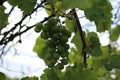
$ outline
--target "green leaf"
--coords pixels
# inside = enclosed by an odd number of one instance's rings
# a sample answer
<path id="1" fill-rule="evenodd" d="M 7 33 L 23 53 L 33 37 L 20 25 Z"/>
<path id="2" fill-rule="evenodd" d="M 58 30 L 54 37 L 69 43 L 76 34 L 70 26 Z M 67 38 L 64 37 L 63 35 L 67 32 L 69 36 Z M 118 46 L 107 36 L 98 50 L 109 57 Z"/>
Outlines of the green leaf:
<path id="1" fill-rule="evenodd" d="M 42 74 L 40 77 L 41 80 L 48 80 L 47 75 L 46 74 Z"/>
<path id="2" fill-rule="evenodd" d="M 87 18 L 91 21 L 95 21 L 96 27 L 98 32 L 102 32 L 106 30 L 110 30 L 109 29 L 111 25 L 111 21 L 112 15 L 111 10 L 112 12 L 112 7 L 109 1 L 108 0 L 104 0 L 104 4 L 102 0 L 95 0 L 91 1 L 92 3 L 92 7 L 90 8 L 85 9 L 85 14 Z"/>
<path id="3" fill-rule="evenodd" d="M 110 71 L 115 68 L 117 69 L 120 69 L 120 55 L 112 55 L 110 56 L 102 61 L 102 62 L 104 65 L 107 71 L 108 70 Z"/>
<path id="4" fill-rule="evenodd" d="M 13 5 L 11 6 L 16 6 L 21 4 L 21 1 L 17 0 L 7 0 L 9 4 Z"/>
<path id="5" fill-rule="evenodd" d="M 102 55 L 102 52 L 100 47 L 96 47 L 90 48 L 92 47 L 86 47 L 85 50 L 86 52 L 92 56 L 93 56 L 97 57 Z"/>
<path id="6" fill-rule="evenodd" d="M 99 37 L 98 37 L 97 33 L 93 32 L 89 32 L 87 35 L 87 39 L 88 43 L 86 43 L 90 46 L 95 47 L 99 47 L 100 45 Z"/>
<path id="7" fill-rule="evenodd" d="M 60 0 L 49 0 L 49 2 L 52 2 L 54 4 Z"/>
<path id="8" fill-rule="evenodd" d="M 102 22 L 98 21 L 95 22 L 97 29 L 98 32 L 104 32 L 105 30 L 109 30 L 112 22 L 109 20 L 110 21 L 105 20 L 107 21 L 100 21 Z"/>
<path id="9" fill-rule="evenodd" d="M 46 53 L 43 51 L 45 51 L 46 41 L 40 37 L 38 37 L 34 46 L 33 51 L 35 51 L 38 55 L 40 58 L 44 58 L 44 57 Z"/>
<path id="10" fill-rule="evenodd" d="M 76 69 L 73 67 L 67 67 L 67 68 L 62 80 L 98 80 L 96 74 L 94 74 L 94 72 L 90 70 L 85 69 L 85 70 Z"/>
<path id="11" fill-rule="evenodd" d="M 23 4 L 19 5 L 19 7 L 22 11 L 23 9 L 23 14 L 25 15 L 31 13 L 33 10 L 36 4 L 36 1 L 38 0 L 22 0 L 21 3 Z"/>
<path id="12" fill-rule="evenodd" d="M 76 34 L 78 31 L 76 21 L 71 19 L 66 18 L 66 26 L 71 32 L 75 32 Z"/>
<path id="13" fill-rule="evenodd" d="M 79 53 L 83 52 L 82 51 L 82 47 L 83 47 L 80 35 L 79 33 L 76 33 L 71 42 L 74 43 L 76 48 Z"/>
<path id="14" fill-rule="evenodd" d="M 0 72 L 0 80 L 6 80 L 6 77 L 4 73 Z"/>
<path id="15" fill-rule="evenodd" d="M 110 65 L 114 68 L 120 69 L 120 55 L 111 55 L 109 58 Z"/>
<path id="16" fill-rule="evenodd" d="M 82 61 L 80 53 L 78 52 L 73 48 L 72 47 L 68 56 L 71 63 L 74 63 L 78 61 L 81 62 Z"/>
<path id="17" fill-rule="evenodd" d="M 9 3 L 13 6 L 18 6 L 18 8 L 20 8 L 22 10 L 24 15 L 29 14 L 33 11 L 36 4 L 36 1 L 38 0 L 20 0 L 22 1 L 16 0 L 8 0 Z"/>
<path id="18" fill-rule="evenodd" d="M 119 25 L 114 28 L 110 30 L 110 37 L 112 41 L 116 41 L 118 38 L 120 34 L 120 25 Z"/>
<path id="19" fill-rule="evenodd" d="M 97 34 L 98 33 L 93 32 L 89 32 L 87 35 L 87 43 L 88 41 L 87 45 L 88 45 L 85 49 L 86 52 L 93 56 L 97 56 L 95 57 L 100 56 L 102 55 L 102 51 L 100 47 L 100 43 L 99 38 Z"/>
<path id="20" fill-rule="evenodd" d="M 27 77 L 29 76 L 23 78 L 20 80 L 38 80 L 38 77 L 34 76 L 32 77 Z"/>
<path id="21" fill-rule="evenodd" d="M 111 48 L 108 44 L 108 46 L 101 46 L 102 54 L 103 52 L 102 59 L 103 59 L 107 58 L 111 53 Z"/>
<path id="22" fill-rule="evenodd" d="M 48 68 L 44 70 L 44 74 L 42 74 L 41 79 L 42 80 L 60 80 L 55 71 L 53 70 L 55 69 L 50 69 Z"/>
<path id="23" fill-rule="evenodd" d="M 81 1 L 75 0 L 63 0 L 62 5 L 63 10 L 64 9 L 77 8 L 83 9 L 88 8 L 91 6 L 90 1 L 88 0 L 79 0 Z M 69 4 L 68 5 L 68 3 L 69 3 Z"/>
<path id="24" fill-rule="evenodd" d="M 4 6 L 0 6 L 0 29 L 4 28 L 8 23 L 8 14 L 6 14 L 4 13 L 5 9 L 5 7 Z"/>

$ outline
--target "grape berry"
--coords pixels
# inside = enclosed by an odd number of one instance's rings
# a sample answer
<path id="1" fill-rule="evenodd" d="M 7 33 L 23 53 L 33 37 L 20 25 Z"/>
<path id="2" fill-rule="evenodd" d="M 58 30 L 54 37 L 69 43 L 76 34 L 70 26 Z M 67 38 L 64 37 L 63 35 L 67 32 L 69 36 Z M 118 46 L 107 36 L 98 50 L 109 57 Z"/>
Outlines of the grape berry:
<path id="1" fill-rule="evenodd" d="M 71 36 L 71 32 L 64 26 L 61 25 L 63 24 L 61 24 L 59 19 L 54 18 L 50 18 L 48 21 L 48 22 L 43 25 L 42 26 L 42 30 L 35 31 L 38 32 L 42 31 L 41 32 L 41 35 L 40 33 L 41 38 L 42 38 L 46 40 L 46 47 L 47 53 L 43 53 L 46 54 L 44 58 L 42 59 L 44 59 L 47 66 L 51 68 L 54 67 L 55 67 L 61 70 L 62 69 L 65 67 L 63 66 L 68 64 L 68 50 L 70 46 L 67 44 L 68 40 Z"/>

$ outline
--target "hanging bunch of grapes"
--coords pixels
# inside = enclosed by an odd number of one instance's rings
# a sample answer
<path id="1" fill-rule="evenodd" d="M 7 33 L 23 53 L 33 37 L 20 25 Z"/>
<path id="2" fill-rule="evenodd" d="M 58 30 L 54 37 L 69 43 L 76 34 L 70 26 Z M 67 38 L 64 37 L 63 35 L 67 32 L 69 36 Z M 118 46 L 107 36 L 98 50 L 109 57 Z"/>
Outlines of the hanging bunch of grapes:
<path id="1" fill-rule="evenodd" d="M 55 18 L 50 18 L 47 23 L 43 24 L 45 25 L 39 24 L 37 24 L 39 25 L 35 27 L 35 31 L 38 32 L 42 31 L 41 32 L 41 34 L 40 35 L 42 39 L 46 40 L 46 45 L 44 49 L 43 48 L 43 53 L 42 57 L 44 60 L 47 66 L 51 68 L 54 67 L 58 68 L 59 69 L 63 69 L 65 64 L 66 66 L 68 63 L 68 55 L 69 51 L 68 53 L 69 45 L 67 43 L 69 38 L 71 37 L 71 33 L 66 27 L 61 24 L 59 19 Z"/>

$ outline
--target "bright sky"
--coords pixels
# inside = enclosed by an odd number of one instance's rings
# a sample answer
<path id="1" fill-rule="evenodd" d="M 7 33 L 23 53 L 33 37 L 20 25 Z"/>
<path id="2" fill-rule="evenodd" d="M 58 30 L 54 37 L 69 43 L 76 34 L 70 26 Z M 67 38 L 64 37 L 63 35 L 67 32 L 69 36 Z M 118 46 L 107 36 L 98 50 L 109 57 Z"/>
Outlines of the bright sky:
<path id="1" fill-rule="evenodd" d="M 22 71 L 28 74 L 25 75 L 38 75 L 38 76 L 42 74 L 42 72 L 46 66 L 45 65 L 43 61 L 44 60 L 39 59 L 36 54 L 32 50 L 35 43 L 36 38 L 40 35 L 36 33 L 32 30 L 30 30 L 30 31 L 26 33 L 28 34 L 23 35 L 23 39 L 21 40 L 23 40 L 22 44 L 18 44 L 14 46 L 18 49 L 17 50 L 18 55 L 13 56 L 14 49 L 13 49 L 4 57 L 4 61 L 3 66 L 5 67 L 0 67 L 0 71 L 2 71 L 9 75 L 9 76 L 14 77 L 21 77 L 21 73 L 18 72 Z M 37 22 L 44 19 L 45 15 L 46 17 L 47 15 L 44 10 L 40 9 L 40 10 L 37 14 L 31 15 L 33 16 L 32 20 L 27 24 L 31 25 L 29 24 L 34 24 L 34 22 Z M 12 25 L 17 21 L 20 19 L 21 15 L 21 14 L 20 10 L 17 9 L 16 8 L 9 19 L 10 22 L 12 22 L 11 26 Z M 100 37 L 100 41 L 105 45 L 107 45 L 109 42 L 108 38 L 109 36 L 106 31 L 106 33 Z M 84 18 L 81 18 L 80 20 L 82 25 L 85 30 L 87 28 L 83 26 L 85 26 L 89 24 L 92 25 L 94 25 L 94 23 L 89 21 Z M 117 8 L 118 7 L 117 3 L 120 2 L 119 0 L 109 0 L 111 1 L 114 8 Z M 84 16 L 84 12 L 82 11 L 77 12 L 80 13 L 80 17 Z M 10 8 L 10 4 L 9 6 L 6 2 L 5 5 L 6 5 L 8 9 L 7 8 L 6 13 Z M 89 28 L 93 31 L 94 31 L 95 28 L 92 28 L 93 26 Z M 13 70 L 13 72 L 5 69 L 7 68 L 11 70 Z M 115 9 L 113 12 L 116 11 Z"/>

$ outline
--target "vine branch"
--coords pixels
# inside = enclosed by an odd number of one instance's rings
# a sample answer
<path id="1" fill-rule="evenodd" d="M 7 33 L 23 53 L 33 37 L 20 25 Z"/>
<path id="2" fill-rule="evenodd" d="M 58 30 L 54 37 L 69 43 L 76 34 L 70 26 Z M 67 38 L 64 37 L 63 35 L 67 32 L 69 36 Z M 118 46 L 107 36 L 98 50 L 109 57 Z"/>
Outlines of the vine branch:
<path id="1" fill-rule="evenodd" d="M 81 25 L 78 17 L 75 9 L 72 9 L 72 12 L 75 12 L 73 14 L 77 24 L 78 29 L 82 42 L 83 47 L 82 51 L 83 59 L 85 67 L 87 67 L 87 62 L 86 57 L 87 59 L 86 55 L 86 51 L 85 53 L 84 49 L 86 46 L 85 36 L 84 35 L 82 30 L 82 26 Z"/>

